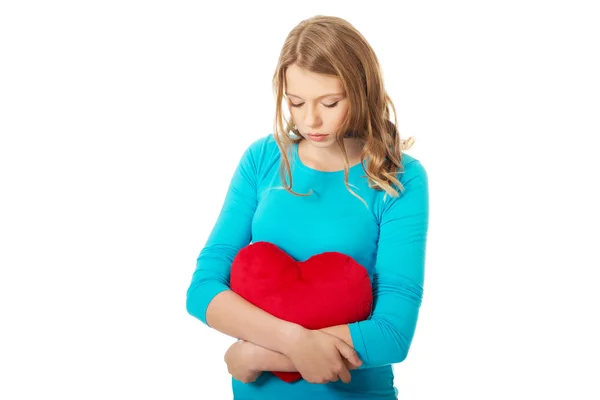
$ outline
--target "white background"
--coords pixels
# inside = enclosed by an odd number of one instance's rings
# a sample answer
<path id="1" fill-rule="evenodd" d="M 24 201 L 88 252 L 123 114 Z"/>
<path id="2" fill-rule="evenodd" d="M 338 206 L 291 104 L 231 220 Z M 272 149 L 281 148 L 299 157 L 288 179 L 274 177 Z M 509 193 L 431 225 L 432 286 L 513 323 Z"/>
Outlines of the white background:
<path id="1" fill-rule="evenodd" d="M 452 1 L 388 2 L 310 1 L 266 3 L 249 2 L 121 1 L 3 1 L 0 6 L 0 272 L 0 399 L 229 399 L 230 381 L 222 356 L 232 339 L 208 328 L 185 311 L 185 295 L 200 251 L 216 219 L 232 173 L 244 149 L 257 138 L 271 133 L 274 113 L 271 79 L 284 38 L 299 21 L 319 13 L 346 18 L 368 39 L 381 61 L 386 87 L 397 108 L 401 135 L 417 139 L 409 153 L 423 162 L 430 179 L 430 226 L 424 299 L 415 338 L 407 360 L 395 367 L 400 399 L 599 399 L 599 285 L 598 138 L 600 134 L 599 14 L 591 1 Z"/>

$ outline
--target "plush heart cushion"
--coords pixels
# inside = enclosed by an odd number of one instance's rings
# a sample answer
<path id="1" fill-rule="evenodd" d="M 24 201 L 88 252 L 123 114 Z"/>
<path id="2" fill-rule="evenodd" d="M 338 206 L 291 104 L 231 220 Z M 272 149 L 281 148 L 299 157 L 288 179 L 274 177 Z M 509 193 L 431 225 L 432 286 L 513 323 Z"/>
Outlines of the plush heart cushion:
<path id="1" fill-rule="evenodd" d="M 317 329 L 360 321 L 368 318 L 370 314 L 373 298 L 370 280 L 366 269 L 349 256 L 338 252 L 326 252 L 315 255 L 304 261 L 297 261 L 271 242 L 255 242 L 241 249 L 234 259 L 231 267 L 230 286 L 232 290 L 256 306 L 281 319 L 299 324 L 308 329 Z M 302 378 L 298 372 L 281 372 L 273 371 L 275 375 L 287 382 L 292 382 Z"/>

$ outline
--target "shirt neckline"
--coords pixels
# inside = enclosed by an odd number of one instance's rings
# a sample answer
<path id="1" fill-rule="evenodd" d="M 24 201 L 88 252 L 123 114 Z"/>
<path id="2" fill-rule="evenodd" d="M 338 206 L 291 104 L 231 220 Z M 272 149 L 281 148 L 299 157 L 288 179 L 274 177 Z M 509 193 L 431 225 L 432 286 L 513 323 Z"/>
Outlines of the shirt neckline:
<path id="1" fill-rule="evenodd" d="M 326 171 L 315 169 L 304 164 L 301 160 L 299 156 L 298 149 L 299 142 L 297 142 L 292 144 L 293 153 L 293 157 L 295 161 L 299 168 L 303 170 L 312 174 L 320 174 L 329 176 L 338 175 L 343 175 L 344 171 L 343 169 L 335 171 Z M 350 166 L 348 170 L 349 174 L 355 170 L 359 170 L 364 163 L 360 162 L 354 165 Z"/>

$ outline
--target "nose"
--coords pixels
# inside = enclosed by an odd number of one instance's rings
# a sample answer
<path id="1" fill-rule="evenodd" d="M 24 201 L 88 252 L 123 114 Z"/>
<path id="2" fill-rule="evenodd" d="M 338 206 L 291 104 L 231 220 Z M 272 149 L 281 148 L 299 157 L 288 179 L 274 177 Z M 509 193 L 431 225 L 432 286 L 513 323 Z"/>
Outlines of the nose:
<path id="1" fill-rule="evenodd" d="M 308 127 L 312 128 L 317 126 L 321 123 L 320 118 L 316 110 L 316 107 L 310 106 L 308 106 L 307 109 L 304 120 L 305 125 Z"/>

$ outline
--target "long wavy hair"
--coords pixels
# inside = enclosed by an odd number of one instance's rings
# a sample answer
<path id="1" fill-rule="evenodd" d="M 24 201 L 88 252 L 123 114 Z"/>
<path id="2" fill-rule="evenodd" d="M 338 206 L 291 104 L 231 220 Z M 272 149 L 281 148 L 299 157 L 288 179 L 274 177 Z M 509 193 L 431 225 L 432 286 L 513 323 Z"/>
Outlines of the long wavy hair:
<path id="1" fill-rule="evenodd" d="M 375 53 L 363 35 L 347 21 L 339 17 L 318 15 L 302 21 L 290 31 L 283 45 L 273 79 L 273 89 L 276 101 L 275 119 L 273 128 L 275 139 L 284 161 L 281 165 L 280 174 L 284 189 L 295 195 L 302 196 L 310 195 L 295 192 L 292 188 L 293 182 L 290 170 L 289 156 L 293 145 L 303 140 L 294 126 L 294 122 L 286 119 L 283 110 L 283 95 L 287 68 L 293 64 L 312 72 L 336 77 L 340 79 L 349 101 L 349 108 L 345 118 L 335 136 L 336 141 L 344 157 L 344 181 L 347 189 L 364 203 L 363 199 L 351 190 L 348 184 L 349 162 L 343 139 L 347 137 L 353 137 L 362 142 L 361 162 L 368 160 L 364 169 L 370 187 L 380 191 L 384 191 L 393 197 L 398 197 L 403 188 L 397 176 L 403 172 L 402 159 L 402 151 L 410 148 L 415 141 L 412 137 L 402 140 L 397 129 L 397 120 L 396 111 L 392 101 L 385 90 L 380 65 Z M 394 114 L 394 123 L 390 119 L 390 107 Z M 291 137 L 290 132 L 294 133 L 297 138 Z M 289 185 L 286 181 L 286 174 L 289 178 Z"/>

